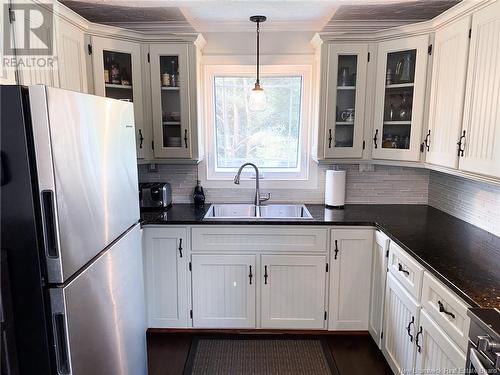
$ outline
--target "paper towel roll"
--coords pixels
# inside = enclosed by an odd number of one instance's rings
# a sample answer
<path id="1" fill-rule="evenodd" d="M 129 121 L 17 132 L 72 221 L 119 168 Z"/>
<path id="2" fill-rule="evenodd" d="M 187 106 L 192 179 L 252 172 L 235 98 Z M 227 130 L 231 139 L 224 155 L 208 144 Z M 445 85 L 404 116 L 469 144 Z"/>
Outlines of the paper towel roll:
<path id="1" fill-rule="evenodd" d="M 329 207 L 343 207 L 345 204 L 345 198 L 346 176 L 346 171 L 328 170 L 326 172 L 325 199 L 325 205 Z"/>

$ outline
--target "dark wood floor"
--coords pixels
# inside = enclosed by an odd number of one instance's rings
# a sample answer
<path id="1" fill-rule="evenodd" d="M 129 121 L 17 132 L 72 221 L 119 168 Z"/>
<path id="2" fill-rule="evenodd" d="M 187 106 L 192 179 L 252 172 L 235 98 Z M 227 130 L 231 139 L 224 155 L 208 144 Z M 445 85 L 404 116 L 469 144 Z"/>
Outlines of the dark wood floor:
<path id="1" fill-rule="evenodd" d="M 351 375 L 364 374 L 379 375 L 392 374 L 390 368 L 369 334 L 355 334 L 351 335 L 341 334 L 322 334 L 321 337 L 326 339 L 333 358 L 341 375 Z M 148 357 L 148 363 L 149 375 L 171 375 L 182 374 L 189 352 L 193 338 L 200 334 L 196 332 L 190 333 L 181 332 L 171 333 L 149 331 L 147 335 Z M 221 336 L 217 333 L 209 333 L 208 335 Z M 207 332 L 202 334 L 207 337 Z"/>

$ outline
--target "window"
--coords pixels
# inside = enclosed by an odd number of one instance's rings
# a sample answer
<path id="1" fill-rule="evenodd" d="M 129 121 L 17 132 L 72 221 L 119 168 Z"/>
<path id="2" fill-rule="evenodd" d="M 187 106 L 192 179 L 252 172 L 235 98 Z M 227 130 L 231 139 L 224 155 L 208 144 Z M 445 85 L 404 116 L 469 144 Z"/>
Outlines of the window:
<path id="1" fill-rule="evenodd" d="M 309 112 L 307 97 L 308 91 L 309 67 L 299 66 L 262 67 L 261 84 L 266 93 L 267 103 L 264 111 L 253 111 L 249 109 L 249 94 L 255 83 L 254 66 L 210 66 L 206 77 L 207 139 L 207 179 L 232 180 L 236 171 L 244 162 L 254 162 L 259 168 L 265 180 L 307 179 L 307 138 L 308 120 L 305 114 Z M 250 168 L 244 172 L 248 175 L 254 175 Z"/>

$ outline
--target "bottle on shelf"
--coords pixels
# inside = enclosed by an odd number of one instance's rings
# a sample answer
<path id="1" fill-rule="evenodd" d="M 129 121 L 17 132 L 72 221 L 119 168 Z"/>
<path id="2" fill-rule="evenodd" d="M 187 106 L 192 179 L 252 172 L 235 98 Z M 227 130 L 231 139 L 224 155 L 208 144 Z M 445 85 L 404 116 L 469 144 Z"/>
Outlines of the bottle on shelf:
<path id="1" fill-rule="evenodd" d="M 175 67 L 175 62 L 173 59 L 171 62 L 171 73 L 170 78 L 171 82 L 171 86 L 176 87 L 178 86 L 178 72 L 176 72 Z"/>
<path id="2" fill-rule="evenodd" d="M 107 84 L 111 83 L 110 82 L 110 57 L 107 55 L 105 59 L 104 68 L 104 82 Z"/>

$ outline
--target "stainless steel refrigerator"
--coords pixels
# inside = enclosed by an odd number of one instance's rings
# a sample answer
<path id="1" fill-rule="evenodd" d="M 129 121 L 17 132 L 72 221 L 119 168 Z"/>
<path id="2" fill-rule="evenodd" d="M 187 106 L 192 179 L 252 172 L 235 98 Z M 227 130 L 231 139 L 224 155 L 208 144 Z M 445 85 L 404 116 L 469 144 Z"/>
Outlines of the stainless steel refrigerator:
<path id="1" fill-rule="evenodd" d="M 126 102 L 37 85 L 28 87 L 16 86 L 0 86 L 1 134 L 1 192 L 2 306 L 2 374 L 142 375 L 147 373 L 145 332 L 146 328 L 140 227 L 133 105 Z"/>

